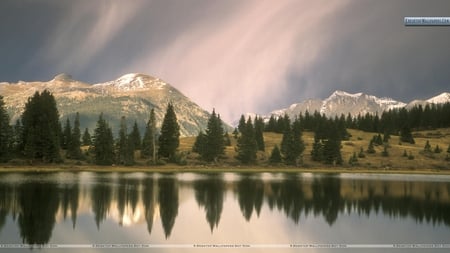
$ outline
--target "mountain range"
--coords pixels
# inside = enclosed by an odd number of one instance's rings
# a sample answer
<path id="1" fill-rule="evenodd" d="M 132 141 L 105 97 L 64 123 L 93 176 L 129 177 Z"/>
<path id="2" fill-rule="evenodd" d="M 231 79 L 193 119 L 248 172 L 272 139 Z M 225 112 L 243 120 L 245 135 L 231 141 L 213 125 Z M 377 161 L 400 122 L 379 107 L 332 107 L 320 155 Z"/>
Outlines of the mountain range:
<path id="1" fill-rule="evenodd" d="M 158 128 L 161 125 L 168 103 L 172 102 L 176 113 L 182 136 L 193 136 L 206 129 L 209 113 L 169 84 L 158 78 L 143 74 L 135 73 L 129 73 L 109 82 L 90 84 L 75 80 L 70 75 L 64 74 L 59 74 L 49 81 L 43 82 L 24 82 L 12 83 L 0 82 L 0 93 L 4 98 L 7 110 L 11 118 L 11 125 L 15 123 L 22 113 L 26 102 L 35 92 L 47 89 L 52 92 L 56 100 L 61 120 L 65 120 L 68 116 L 72 121 L 76 112 L 80 112 L 80 121 L 82 130 L 86 127 L 93 131 L 100 113 L 110 122 L 114 132 L 118 131 L 121 116 L 126 116 L 129 127 L 136 120 L 142 134 L 149 117 L 150 110 L 154 108 Z M 327 99 L 309 99 L 302 102 L 293 104 L 287 108 L 275 110 L 265 115 L 261 115 L 267 122 L 271 115 L 277 117 L 286 114 L 293 118 L 307 111 L 311 113 L 317 111 L 330 117 L 350 114 L 353 116 L 369 114 L 376 114 L 381 115 L 383 111 L 398 108 L 405 108 L 409 109 L 417 105 L 438 104 L 450 102 L 450 93 L 446 92 L 428 99 L 416 100 L 406 103 L 389 98 L 379 98 L 375 96 L 362 93 L 348 93 L 340 90 L 333 92 Z M 245 117 L 255 117 L 256 113 L 246 113 Z M 225 123 L 225 130 L 232 131 L 231 127 Z M 232 124 L 237 125 L 238 119 Z"/>
<path id="2" fill-rule="evenodd" d="M 80 123 L 82 130 L 86 127 L 93 133 L 99 114 L 103 113 L 105 119 L 109 121 L 114 133 L 118 131 L 121 117 L 126 116 L 130 130 L 135 119 L 139 125 L 142 135 L 152 107 L 154 109 L 158 127 L 161 125 L 168 103 L 173 103 L 180 129 L 181 136 L 196 136 L 200 130 L 205 130 L 210 114 L 169 84 L 157 78 L 142 74 L 132 73 L 121 76 L 115 80 L 103 83 L 89 84 L 72 79 L 71 75 L 63 74 L 55 76 L 52 80 L 45 82 L 36 82 L 0 83 L 0 93 L 4 98 L 6 108 L 11 118 L 11 125 L 15 123 L 22 113 L 27 99 L 37 91 L 49 90 L 55 96 L 61 120 L 65 120 L 68 116 L 72 122 L 76 112 L 80 112 Z"/>
<path id="3" fill-rule="evenodd" d="M 347 115 L 349 114 L 353 116 L 369 114 L 377 114 L 381 116 L 382 112 L 390 109 L 403 108 L 409 109 L 419 105 L 424 106 L 428 104 L 441 104 L 450 102 L 450 93 L 446 92 L 431 98 L 422 100 L 414 100 L 408 103 L 397 101 L 391 98 L 379 98 L 375 96 L 362 93 L 348 93 L 340 90 L 334 92 L 327 98 L 323 100 L 319 99 L 309 99 L 302 102 L 293 104 L 286 108 L 275 110 L 265 115 L 258 115 L 267 121 L 272 115 L 276 117 L 286 114 L 291 118 L 295 118 L 298 114 L 307 112 L 312 113 L 316 111 L 329 117 L 339 116 L 342 114 Z M 247 113 L 244 117 L 255 117 L 256 113 Z"/>

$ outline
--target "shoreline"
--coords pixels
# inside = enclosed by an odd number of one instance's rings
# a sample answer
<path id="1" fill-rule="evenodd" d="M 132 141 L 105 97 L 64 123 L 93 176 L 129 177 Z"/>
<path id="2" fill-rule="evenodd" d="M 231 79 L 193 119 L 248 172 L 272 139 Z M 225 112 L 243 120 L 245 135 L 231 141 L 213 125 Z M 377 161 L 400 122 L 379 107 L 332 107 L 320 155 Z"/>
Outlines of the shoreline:
<path id="1" fill-rule="evenodd" d="M 183 166 L 173 165 L 151 166 L 106 166 L 68 165 L 49 165 L 27 166 L 0 165 L 0 175 L 3 173 L 15 173 L 13 172 L 28 173 L 69 172 L 100 172 L 111 173 L 115 172 L 122 173 L 145 172 L 152 173 L 178 173 L 182 172 L 205 173 L 237 173 L 241 172 L 246 173 L 338 173 L 361 174 L 398 174 L 441 175 L 450 175 L 450 170 L 430 169 L 416 169 L 394 168 L 385 169 L 377 168 L 369 168 L 323 167 L 293 167 L 247 166 L 219 166 L 215 165 L 207 166 L 203 165 L 199 166 Z"/>

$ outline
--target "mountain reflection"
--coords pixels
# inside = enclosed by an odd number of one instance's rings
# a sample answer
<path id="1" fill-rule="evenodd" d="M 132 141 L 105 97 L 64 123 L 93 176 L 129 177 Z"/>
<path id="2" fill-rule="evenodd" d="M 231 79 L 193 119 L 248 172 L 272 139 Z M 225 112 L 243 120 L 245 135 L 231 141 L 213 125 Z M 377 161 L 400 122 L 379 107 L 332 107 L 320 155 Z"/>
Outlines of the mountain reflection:
<path id="1" fill-rule="evenodd" d="M 363 217 L 381 213 L 392 218 L 401 218 L 410 217 L 419 223 L 444 224 L 450 227 L 450 182 L 434 182 L 391 180 L 375 180 L 360 178 L 343 178 L 337 175 L 319 175 L 306 177 L 301 174 L 280 174 L 263 178 L 258 174 L 238 174 L 235 180 L 225 180 L 223 174 L 194 175 L 194 180 L 183 180 L 175 175 L 140 174 L 136 175 L 122 174 L 90 173 L 90 184 L 81 180 L 77 173 L 62 175 L 69 176 L 70 180 L 59 180 L 59 173 L 40 176 L 46 180 L 33 180 L 34 174 L 19 175 L 17 181 L 0 180 L 0 231 L 2 231 L 9 216 L 19 229 L 20 237 L 24 243 L 40 245 L 49 243 L 56 223 L 70 218 L 74 230 L 76 231 L 77 215 L 89 213 L 100 232 L 104 221 L 110 219 L 122 226 L 130 226 L 141 223 L 145 224 L 149 235 L 151 236 L 156 217 L 160 218 L 166 240 L 171 236 L 179 210 L 179 204 L 193 198 L 202 210 L 212 233 L 220 228 L 221 215 L 228 209 L 224 199 L 228 191 L 236 196 L 226 201 L 237 201 L 242 217 L 249 222 L 253 219 L 258 219 L 264 204 L 273 212 L 282 213 L 295 224 L 311 215 L 323 218 L 331 227 L 343 213 L 353 213 Z"/>

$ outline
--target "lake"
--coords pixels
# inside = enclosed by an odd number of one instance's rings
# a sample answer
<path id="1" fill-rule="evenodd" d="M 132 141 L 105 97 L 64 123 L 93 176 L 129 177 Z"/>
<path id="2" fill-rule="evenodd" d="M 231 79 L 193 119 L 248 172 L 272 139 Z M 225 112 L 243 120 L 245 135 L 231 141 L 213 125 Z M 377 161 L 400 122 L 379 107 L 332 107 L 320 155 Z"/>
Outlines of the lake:
<path id="1" fill-rule="evenodd" d="M 301 250 L 308 252 L 410 252 L 448 252 L 450 248 L 450 176 L 438 175 L 335 174 L 287 173 L 219 173 L 215 174 L 187 173 L 162 174 L 156 173 L 97 173 L 87 172 L 73 173 L 0 173 L 0 251 L 30 252 L 30 248 L 38 252 L 123 252 L 125 248 L 132 252 L 225 252 L 297 252 Z"/>

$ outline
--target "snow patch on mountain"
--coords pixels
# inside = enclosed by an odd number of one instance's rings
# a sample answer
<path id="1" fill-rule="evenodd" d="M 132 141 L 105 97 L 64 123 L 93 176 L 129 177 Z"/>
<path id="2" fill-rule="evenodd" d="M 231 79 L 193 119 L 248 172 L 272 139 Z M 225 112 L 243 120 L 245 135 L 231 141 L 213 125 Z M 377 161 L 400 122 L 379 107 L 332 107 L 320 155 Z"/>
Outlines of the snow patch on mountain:
<path id="1" fill-rule="evenodd" d="M 426 102 L 436 104 L 446 103 L 450 102 L 450 93 L 446 92 L 445 92 L 438 95 L 427 100 L 426 101 Z"/>

